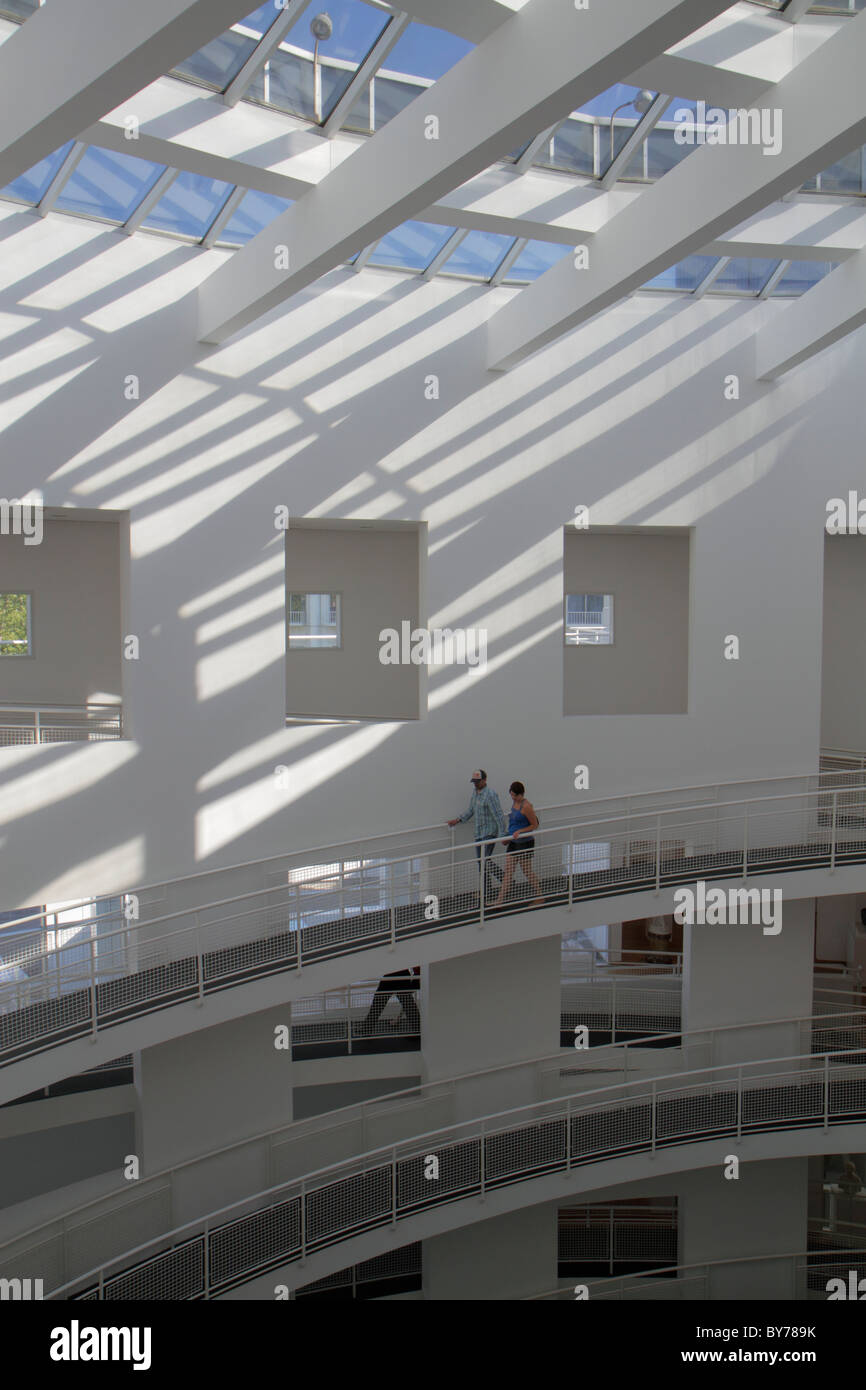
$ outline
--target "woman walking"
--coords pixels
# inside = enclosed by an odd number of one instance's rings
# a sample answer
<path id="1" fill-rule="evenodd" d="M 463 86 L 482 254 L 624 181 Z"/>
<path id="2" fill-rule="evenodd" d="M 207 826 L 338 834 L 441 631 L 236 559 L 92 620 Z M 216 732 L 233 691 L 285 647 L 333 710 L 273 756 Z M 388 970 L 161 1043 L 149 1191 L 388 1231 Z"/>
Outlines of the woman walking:
<path id="1" fill-rule="evenodd" d="M 515 866 L 519 866 L 524 876 L 532 886 L 536 895 L 531 905 L 536 906 L 543 902 L 539 881 L 532 867 L 532 860 L 535 843 L 533 833 L 540 823 L 531 803 L 525 796 L 525 788 L 523 783 L 515 780 L 508 789 L 512 799 L 512 809 L 509 816 L 508 829 L 509 838 L 503 842 L 506 847 L 505 871 L 499 895 L 493 906 L 501 906 L 507 894 L 513 877 Z"/>

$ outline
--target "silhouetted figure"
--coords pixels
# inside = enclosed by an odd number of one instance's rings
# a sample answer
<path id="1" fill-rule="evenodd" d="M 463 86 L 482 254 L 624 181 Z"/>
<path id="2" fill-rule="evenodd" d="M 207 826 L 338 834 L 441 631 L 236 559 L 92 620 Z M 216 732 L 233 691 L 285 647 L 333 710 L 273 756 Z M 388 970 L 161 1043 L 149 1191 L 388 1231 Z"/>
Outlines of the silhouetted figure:
<path id="1" fill-rule="evenodd" d="M 420 967 L 390 973 L 382 978 L 377 986 L 367 1015 L 362 1024 L 362 1031 L 374 1031 L 381 1015 L 392 997 L 396 997 L 402 1007 L 407 1031 L 411 1033 L 420 1033 L 420 1016 L 414 995 L 420 988 Z"/>

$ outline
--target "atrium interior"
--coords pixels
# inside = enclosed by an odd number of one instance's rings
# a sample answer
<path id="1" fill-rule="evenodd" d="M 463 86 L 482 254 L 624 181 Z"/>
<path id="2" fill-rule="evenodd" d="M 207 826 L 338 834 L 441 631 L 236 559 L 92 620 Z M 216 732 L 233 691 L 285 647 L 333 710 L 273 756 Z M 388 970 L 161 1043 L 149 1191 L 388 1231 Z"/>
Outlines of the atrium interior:
<path id="1" fill-rule="evenodd" d="M 866 1296 L 866 396 L 866 0 L 266 0 L 251 12 L 238 0 L 0 0 L 0 1298 L 70 1301 L 536 1301 L 809 1303 Z"/>

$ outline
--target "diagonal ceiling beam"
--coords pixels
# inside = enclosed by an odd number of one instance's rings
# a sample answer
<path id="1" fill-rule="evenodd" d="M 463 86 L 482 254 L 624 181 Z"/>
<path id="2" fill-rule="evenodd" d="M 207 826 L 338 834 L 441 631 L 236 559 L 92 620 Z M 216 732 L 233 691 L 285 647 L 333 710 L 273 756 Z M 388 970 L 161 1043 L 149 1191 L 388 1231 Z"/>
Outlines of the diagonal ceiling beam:
<path id="1" fill-rule="evenodd" d="M 331 136 L 341 128 L 356 103 L 370 84 L 377 71 L 384 65 L 386 59 L 410 24 L 409 16 L 400 12 L 389 22 L 363 61 L 349 84 L 337 102 L 328 118 L 323 122 L 322 129 L 324 135 Z"/>
<path id="2" fill-rule="evenodd" d="M 76 134 L 226 29 L 248 11 L 246 0 L 93 0 L 64 0 L 41 7 L 0 48 L 0 92 L 4 93 L 0 134 L 0 187 L 5 186 Z"/>
<path id="3" fill-rule="evenodd" d="M 514 0 L 514 6 L 510 7 L 495 0 L 411 0 L 407 5 L 395 4 L 393 8 L 402 10 L 417 22 L 449 31 L 473 43 L 481 43 L 512 16 L 514 8 L 518 7 L 519 0 Z"/>
<path id="4" fill-rule="evenodd" d="M 815 2 L 815 0 L 789 0 L 785 8 L 781 13 L 783 18 L 791 22 L 796 23 L 803 18 Z"/>
<path id="5" fill-rule="evenodd" d="M 575 270 L 570 258 L 560 261 L 519 297 L 498 311 L 489 322 L 489 366 L 499 370 L 518 362 L 613 303 L 680 260 L 701 248 L 790 189 L 793 183 L 830 164 L 866 139 L 866 112 L 860 99 L 858 74 L 866 63 L 866 19 L 863 15 L 816 50 L 774 88 L 772 99 L 782 137 L 780 150 L 768 156 L 759 143 L 735 143 L 699 148 L 605 224 L 604 236 L 595 239 L 590 268 Z M 814 92 L 834 92 L 833 102 L 816 102 Z"/>
<path id="6" fill-rule="evenodd" d="M 758 379 L 773 380 L 823 350 L 866 323 L 866 252 L 861 251 L 810 289 L 793 304 L 783 310 L 759 331 L 756 337 L 756 364 Z"/>
<path id="7" fill-rule="evenodd" d="M 201 340 L 222 341 L 341 263 L 358 245 L 382 236 L 528 138 L 615 82 L 624 70 L 630 70 L 727 8 L 728 0 L 622 0 L 616 7 L 599 4 L 584 12 L 558 0 L 532 0 L 475 49 L 241 251 L 212 274 L 198 289 Z M 289 247 L 288 269 L 274 247 Z"/>

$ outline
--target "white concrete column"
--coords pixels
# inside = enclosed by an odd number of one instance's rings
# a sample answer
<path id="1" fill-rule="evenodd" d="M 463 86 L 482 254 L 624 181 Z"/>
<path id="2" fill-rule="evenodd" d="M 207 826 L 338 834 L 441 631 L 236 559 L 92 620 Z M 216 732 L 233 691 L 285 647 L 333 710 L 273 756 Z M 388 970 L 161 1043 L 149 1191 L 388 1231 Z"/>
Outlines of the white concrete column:
<path id="1" fill-rule="evenodd" d="M 555 1286 L 557 1266 L 557 1207 L 548 1203 L 490 1219 L 425 1241 L 423 1247 L 423 1287 L 425 1300 L 496 1301 L 517 1299 Z"/>
<path id="2" fill-rule="evenodd" d="M 806 1249 L 807 1237 L 808 1193 L 808 1157 L 741 1164 L 738 1178 L 725 1179 L 721 1147 L 719 1167 L 694 1171 L 679 1177 L 679 1263 L 688 1264 L 730 1259 L 746 1261 L 749 1256 L 779 1255 Z M 805 1297 L 805 1290 L 792 1278 L 791 1261 L 762 1261 L 756 1264 L 743 1263 L 710 1271 L 707 1295 L 710 1300 L 791 1300 Z"/>
<path id="3" fill-rule="evenodd" d="M 185 1160 L 292 1121 L 292 1052 L 275 1046 L 275 1028 L 279 1025 L 291 1026 L 291 1007 L 287 1004 L 143 1050 L 136 1059 L 135 1080 L 138 1097 L 137 1149 L 143 1174 L 151 1174 Z M 262 1172 L 263 1186 L 268 1176 Z"/>
<path id="4" fill-rule="evenodd" d="M 561 937 L 557 935 L 540 940 L 495 948 L 433 964 L 426 973 L 422 995 L 422 1046 L 427 1079 L 434 1080 L 554 1053 L 559 1045 L 561 971 Z M 502 1094 L 502 1107 L 521 1104 L 512 1079 Z M 496 931 L 495 924 L 484 929 L 490 939 Z"/>
<path id="5" fill-rule="evenodd" d="M 687 925 L 684 929 L 683 994 L 683 1032 L 762 1020 L 804 1018 L 812 1013 L 813 971 L 814 899 L 781 902 L 781 930 L 776 935 L 765 935 L 761 925 Z M 802 1030 L 791 1024 L 717 1038 L 714 1063 L 796 1055 L 803 1049 Z"/>

